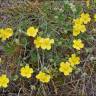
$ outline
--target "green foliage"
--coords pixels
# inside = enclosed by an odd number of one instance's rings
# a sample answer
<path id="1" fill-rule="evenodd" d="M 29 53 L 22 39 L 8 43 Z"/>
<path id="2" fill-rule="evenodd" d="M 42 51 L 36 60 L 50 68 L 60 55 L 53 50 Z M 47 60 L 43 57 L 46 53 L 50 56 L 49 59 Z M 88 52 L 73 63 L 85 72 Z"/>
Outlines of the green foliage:
<path id="1" fill-rule="evenodd" d="M 12 40 L 11 42 L 7 42 L 3 47 L 5 53 L 9 55 L 12 55 L 15 51 L 16 46 L 13 42 Z"/>

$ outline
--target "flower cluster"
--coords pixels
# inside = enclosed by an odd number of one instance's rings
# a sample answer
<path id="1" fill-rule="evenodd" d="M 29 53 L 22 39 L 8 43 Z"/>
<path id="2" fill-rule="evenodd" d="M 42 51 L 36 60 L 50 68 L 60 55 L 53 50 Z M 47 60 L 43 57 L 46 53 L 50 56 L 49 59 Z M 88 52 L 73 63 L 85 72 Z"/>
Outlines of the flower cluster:
<path id="1" fill-rule="evenodd" d="M 0 87 L 2 88 L 6 88 L 8 86 L 9 80 L 5 74 L 2 74 L 0 77 Z"/>
<path id="2" fill-rule="evenodd" d="M 46 49 L 49 50 L 51 49 L 51 45 L 54 43 L 54 39 L 47 38 L 43 38 L 39 36 L 38 37 L 37 34 L 38 33 L 38 29 L 33 27 L 34 26 L 29 27 L 27 30 L 27 34 L 26 32 L 27 36 L 34 37 L 36 37 L 37 36 L 37 38 L 34 40 L 34 45 L 35 43 L 36 48 L 40 48 L 44 50 Z"/>
<path id="3" fill-rule="evenodd" d="M 74 22 L 73 29 L 73 36 L 78 36 L 82 31 L 82 33 L 86 32 L 86 26 L 85 25 L 89 23 L 91 20 L 90 15 L 87 13 L 82 13 L 80 17 L 72 21 Z M 73 42 L 73 48 L 75 48 L 75 49 L 79 50 L 84 47 L 84 45 L 81 39 L 74 39 Z"/>
<path id="4" fill-rule="evenodd" d="M 50 50 L 51 48 L 51 46 L 54 42 L 54 40 L 49 38 L 44 38 L 38 37 L 34 40 L 34 44 L 36 45 L 36 48 L 40 48 L 40 47 L 45 50 L 45 49 Z"/>
<path id="5" fill-rule="evenodd" d="M 32 76 L 33 70 L 33 69 L 28 66 L 30 65 L 26 65 L 26 66 L 21 68 L 20 72 L 21 76 L 22 76 L 26 78 L 30 78 Z M 40 70 L 39 74 L 36 75 L 36 78 L 39 80 L 44 83 L 48 83 L 50 81 L 51 77 L 51 76 L 46 73 L 45 73 L 41 71 Z"/>
<path id="6" fill-rule="evenodd" d="M 39 74 L 35 75 L 37 76 L 35 77 L 43 83 L 48 83 L 50 81 L 51 77 L 50 75 L 41 71 L 40 70 Z"/>
<path id="7" fill-rule="evenodd" d="M 54 39 L 51 39 L 47 37 L 43 38 L 44 37 L 37 36 L 38 30 L 38 28 L 35 28 L 32 26 L 28 28 L 26 34 L 27 36 L 35 38 L 34 39 L 34 43 L 36 47 L 36 48 L 40 48 L 44 50 L 47 49 L 45 50 L 50 50 L 52 46 L 54 43 Z M 90 15 L 87 13 L 82 13 L 80 17 L 74 20 L 73 31 L 73 36 L 77 36 L 82 32 L 83 34 L 86 30 L 86 24 L 88 24 L 91 20 Z M 76 54 L 72 54 L 67 61 L 68 62 L 61 62 L 60 65 L 59 70 L 61 73 L 62 71 L 65 76 L 70 75 L 73 71 L 75 67 L 76 69 L 76 65 L 80 64 L 80 56 L 79 58 Z M 51 75 L 48 73 L 41 71 L 36 75 L 36 80 L 37 78 L 40 82 L 44 83 L 48 83 L 51 79 Z M 34 71 L 33 72 L 33 68 L 32 68 L 28 65 L 25 66 L 20 69 L 20 72 L 21 76 L 27 78 L 31 78 L 32 75 Z M 3 41 L 9 38 L 13 35 L 13 30 L 10 28 L 6 28 L 4 29 L 0 29 L 0 37 L 2 41 Z M 4 74 L 0 76 L 0 87 L 6 88 L 8 86 L 9 80 L 5 74 Z M 76 48 L 74 49 L 79 50 L 83 48 L 84 46 L 84 45 L 81 39 L 74 39 L 73 42 L 73 48 Z M 1 57 L 0 59 L 0 64 L 1 62 Z M 93 17 L 96 19 L 96 16 Z"/>
<path id="8" fill-rule="evenodd" d="M 1 28 L 0 31 L 0 37 L 2 41 L 4 41 L 9 38 L 13 35 L 13 30 L 10 28 L 4 28 L 6 29 Z"/>
<path id="9" fill-rule="evenodd" d="M 79 63 L 80 65 L 80 59 L 77 55 L 76 57 L 76 54 L 72 54 L 68 61 L 69 62 L 61 62 L 60 65 L 59 71 L 64 73 L 65 76 L 70 75 L 70 73 L 72 73 L 74 66 L 78 65 Z"/>
<path id="10" fill-rule="evenodd" d="M 74 25 L 73 26 L 73 36 L 78 36 L 82 31 L 82 33 L 86 32 L 86 26 L 84 25 L 88 24 L 91 20 L 90 15 L 87 13 L 82 13 L 80 17 L 75 19 L 76 20 L 73 20 Z M 72 71 L 74 67 L 74 66 L 80 64 L 80 59 L 77 55 L 76 57 L 76 54 L 72 54 L 67 63 L 66 61 L 65 63 L 63 62 L 60 63 L 60 66 L 59 71 L 64 73 L 64 75 L 69 75 Z M 81 39 L 74 39 L 73 42 L 73 48 L 76 48 L 74 49 L 79 50 L 83 48 L 84 46 L 84 45 Z"/>
<path id="11" fill-rule="evenodd" d="M 73 29 L 73 36 L 78 36 L 80 33 L 81 31 L 82 33 L 86 32 L 86 28 L 85 24 L 88 24 L 91 20 L 90 15 L 87 13 L 82 13 L 80 17 L 75 19 L 75 20 L 72 21 L 74 22 Z"/>

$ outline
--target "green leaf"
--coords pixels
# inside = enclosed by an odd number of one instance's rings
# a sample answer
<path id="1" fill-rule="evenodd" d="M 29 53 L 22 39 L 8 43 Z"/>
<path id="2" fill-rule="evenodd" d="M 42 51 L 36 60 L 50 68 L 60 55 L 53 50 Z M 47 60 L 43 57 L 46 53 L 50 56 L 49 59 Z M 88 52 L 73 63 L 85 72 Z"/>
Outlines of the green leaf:
<path id="1" fill-rule="evenodd" d="M 16 45 L 14 44 L 11 43 L 13 42 L 9 42 L 4 46 L 3 47 L 4 51 L 6 54 L 10 54 L 11 55 L 15 50 Z"/>

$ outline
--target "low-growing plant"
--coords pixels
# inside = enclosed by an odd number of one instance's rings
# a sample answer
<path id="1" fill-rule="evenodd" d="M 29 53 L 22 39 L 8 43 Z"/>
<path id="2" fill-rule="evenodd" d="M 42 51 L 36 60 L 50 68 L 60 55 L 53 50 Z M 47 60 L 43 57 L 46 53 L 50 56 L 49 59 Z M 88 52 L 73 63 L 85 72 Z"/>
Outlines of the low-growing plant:
<path id="1" fill-rule="evenodd" d="M 79 86 L 74 88 L 79 88 L 83 90 L 81 91 L 76 91 L 78 89 L 75 89 L 75 92 L 76 96 L 92 96 L 87 94 L 85 90 L 86 89 L 82 89 L 85 85 L 80 85 L 77 83 L 85 84 L 85 78 L 87 75 L 91 76 L 93 75 L 91 74 L 96 72 L 92 70 L 95 69 L 94 65 L 90 65 L 90 61 L 94 63 L 95 60 L 92 51 L 94 47 L 93 41 L 94 41 L 96 36 L 94 32 L 95 32 L 96 14 L 90 12 L 94 9 L 94 6 L 96 6 L 95 0 L 92 3 L 91 0 L 82 0 L 85 2 L 71 1 L 73 0 L 47 1 L 40 1 L 36 0 L 35 3 L 32 1 L 28 0 L 28 2 L 24 3 L 24 9 L 22 5 L 18 5 L 17 9 L 14 8 L 11 12 L 10 8 L 2 11 L 6 13 L 9 12 L 9 17 L 5 16 L 1 22 L 0 25 L 0 45 L 2 49 L 3 54 L 1 55 L 0 62 L 0 70 L 1 68 L 0 75 L 0 87 L 2 92 L 3 88 L 5 90 L 10 90 L 11 92 L 16 92 L 16 90 L 18 94 L 23 93 L 28 94 L 25 96 L 36 96 L 58 96 L 58 94 L 62 94 L 60 96 L 73 96 L 74 92 L 70 95 L 67 90 L 63 91 L 66 93 L 61 93 L 57 91 L 59 84 L 63 86 L 64 85 L 70 85 L 72 82 L 77 84 Z M 13 87 L 18 89 L 11 91 L 10 89 L 14 84 L 15 83 L 15 87 Z M 85 4 L 86 8 L 85 11 L 82 4 Z M 13 12 L 14 10 L 15 12 L 13 17 L 11 16 Z M 4 19 L 8 20 L 10 20 L 5 23 Z M 50 91 L 54 90 L 54 92 L 53 93 Z M 37 6 L 35 7 L 33 9 L 33 6 Z M 89 64 L 89 65 L 87 65 L 87 61 Z M 91 4 L 91 3 L 95 5 L 91 5 Z M 76 79 L 77 77 L 77 80 L 73 80 Z M 27 90 L 27 92 L 24 91 Z M 1 25 L 4 24 L 6 25 Z M 21 95 L 24 96 L 26 95 Z"/>

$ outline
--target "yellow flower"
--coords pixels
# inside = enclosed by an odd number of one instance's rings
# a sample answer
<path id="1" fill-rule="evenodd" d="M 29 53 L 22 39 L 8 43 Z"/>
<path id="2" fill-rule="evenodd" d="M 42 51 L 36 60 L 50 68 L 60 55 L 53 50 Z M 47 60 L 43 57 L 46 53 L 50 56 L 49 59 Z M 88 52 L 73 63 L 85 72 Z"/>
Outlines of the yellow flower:
<path id="1" fill-rule="evenodd" d="M 80 58 L 75 55 L 77 54 L 72 54 L 70 58 L 69 57 L 69 61 L 72 67 L 75 65 L 81 64 L 80 63 Z"/>
<path id="2" fill-rule="evenodd" d="M 51 48 L 51 44 L 55 43 L 54 42 L 54 40 L 53 39 L 45 38 L 44 39 L 44 40 L 42 44 L 41 43 L 41 48 L 44 49 L 50 50 Z"/>
<path id="3" fill-rule="evenodd" d="M 76 36 L 80 34 L 80 32 L 86 32 L 86 28 L 84 24 L 83 25 L 83 21 L 82 18 L 78 18 L 73 21 L 74 22 L 73 29 L 73 36 Z"/>
<path id="4" fill-rule="evenodd" d="M 73 30 L 73 36 L 78 36 L 80 34 L 80 30 L 79 30 L 75 28 Z"/>
<path id="5" fill-rule="evenodd" d="M 85 25 L 82 24 L 82 25 L 78 27 L 81 27 L 81 30 L 79 30 L 83 33 L 86 32 L 86 28 Z"/>
<path id="6" fill-rule="evenodd" d="M 30 65 L 26 65 L 26 66 L 21 68 L 20 73 L 21 71 L 21 76 L 28 78 L 30 78 L 33 72 L 33 69 L 28 66 Z"/>
<path id="7" fill-rule="evenodd" d="M 0 37 L 2 40 L 3 41 L 4 41 L 9 38 L 13 35 L 13 30 L 10 28 L 6 28 L 4 29 L 0 29 Z"/>
<path id="8" fill-rule="evenodd" d="M 82 13 L 81 16 L 82 22 L 85 24 L 89 23 L 91 20 L 90 15 L 87 13 Z"/>
<path id="9" fill-rule="evenodd" d="M 7 87 L 8 87 L 9 80 L 5 74 L 2 74 L 0 77 L 0 87 L 6 88 Z"/>
<path id="10" fill-rule="evenodd" d="M 34 41 L 34 43 L 36 47 L 36 48 L 40 48 L 40 47 L 45 50 L 45 49 L 50 50 L 51 48 L 51 46 L 54 42 L 54 40 L 49 38 L 45 38 L 37 37 Z"/>
<path id="11" fill-rule="evenodd" d="M 80 24 L 79 25 L 83 24 L 83 22 L 81 18 L 77 18 L 73 20 L 74 25 Z"/>
<path id="12" fill-rule="evenodd" d="M 60 65 L 59 71 L 64 73 L 65 77 L 66 75 L 70 75 L 71 72 L 72 74 L 72 70 L 73 70 L 69 62 L 63 63 L 65 62 L 61 62 Z"/>
<path id="13" fill-rule="evenodd" d="M 51 77 L 51 76 L 45 73 L 40 71 L 39 74 L 35 75 L 37 76 L 35 77 L 43 83 L 48 83 L 50 81 Z"/>
<path id="14" fill-rule="evenodd" d="M 73 36 L 76 36 L 80 34 L 81 31 L 83 33 L 86 32 L 86 28 L 85 25 L 81 24 L 83 25 L 78 24 L 76 25 L 74 25 L 73 28 Z"/>
<path id="15" fill-rule="evenodd" d="M 35 37 L 37 35 L 38 29 L 33 27 L 29 27 L 27 30 L 27 35 L 33 37 Z"/>
<path id="16" fill-rule="evenodd" d="M 38 37 L 34 40 L 34 44 L 36 45 L 36 48 L 40 48 L 42 43 L 43 43 L 44 39 L 40 37 Z"/>
<path id="17" fill-rule="evenodd" d="M 74 39 L 73 42 L 73 48 L 77 49 L 78 50 L 79 50 L 84 47 L 84 45 L 80 39 Z"/>

